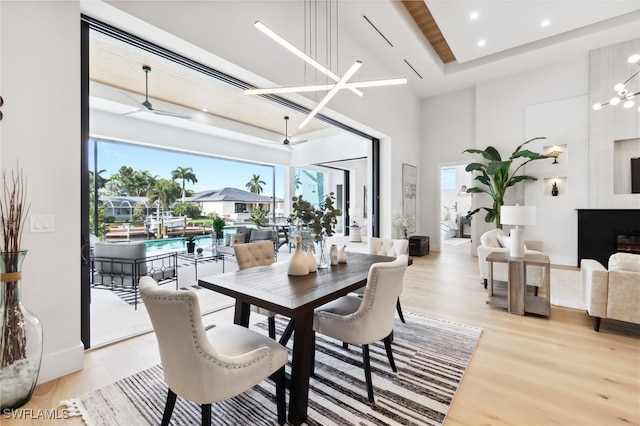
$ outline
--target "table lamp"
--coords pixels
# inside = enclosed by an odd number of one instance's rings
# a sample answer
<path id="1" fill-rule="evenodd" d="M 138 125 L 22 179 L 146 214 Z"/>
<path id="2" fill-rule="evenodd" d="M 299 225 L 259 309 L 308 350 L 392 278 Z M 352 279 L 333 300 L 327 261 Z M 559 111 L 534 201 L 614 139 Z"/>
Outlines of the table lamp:
<path id="1" fill-rule="evenodd" d="M 525 253 L 524 240 L 524 229 L 520 228 L 520 226 L 527 225 L 535 225 L 535 207 L 531 206 L 521 206 L 517 204 L 514 206 L 501 206 L 501 223 L 508 225 L 515 225 L 516 229 L 511 230 L 511 235 L 512 239 L 510 247 L 510 257 L 524 257 Z"/>

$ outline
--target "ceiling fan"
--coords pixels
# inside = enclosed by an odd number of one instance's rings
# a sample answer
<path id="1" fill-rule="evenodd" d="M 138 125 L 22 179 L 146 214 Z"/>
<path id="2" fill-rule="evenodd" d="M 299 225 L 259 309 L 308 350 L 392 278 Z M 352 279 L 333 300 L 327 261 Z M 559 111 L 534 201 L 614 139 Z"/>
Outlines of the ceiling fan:
<path id="1" fill-rule="evenodd" d="M 285 138 L 282 143 L 285 146 L 292 150 L 293 150 L 292 146 L 298 144 L 302 143 L 307 142 L 307 140 L 293 141 L 293 142 L 288 139 L 288 122 L 289 118 L 290 117 L 286 116 L 284 117 L 285 123 Z"/>
<path id="2" fill-rule="evenodd" d="M 154 109 L 149 101 L 148 94 L 148 76 L 151 71 L 151 67 L 144 64 L 142 68 L 145 73 L 145 100 L 142 102 L 140 102 L 125 92 L 121 92 L 128 97 L 141 107 L 137 110 L 127 113 L 128 114 L 136 113 L 142 111 L 147 111 L 155 114 L 179 118 L 191 119 L 191 116 L 181 114 L 162 110 Z"/>

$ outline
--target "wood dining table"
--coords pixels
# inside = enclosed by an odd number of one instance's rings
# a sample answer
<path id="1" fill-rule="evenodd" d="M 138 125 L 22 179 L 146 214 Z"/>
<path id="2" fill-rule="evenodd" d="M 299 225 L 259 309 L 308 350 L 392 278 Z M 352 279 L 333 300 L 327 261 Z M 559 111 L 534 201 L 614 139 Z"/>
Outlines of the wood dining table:
<path id="1" fill-rule="evenodd" d="M 314 309 L 326 303 L 341 297 L 366 284 L 370 267 L 373 263 L 394 261 L 394 257 L 383 256 L 360 253 L 348 253 L 347 263 L 335 265 L 304 276 L 288 276 L 288 262 L 278 262 L 265 266 L 259 266 L 222 274 L 203 277 L 198 280 L 199 286 L 236 298 L 234 323 L 249 327 L 250 305 L 255 305 L 290 318 L 294 321 L 293 349 L 288 421 L 294 425 L 300 425 L 306 420 L 309 395 L 309 384 L 315 347 L 313 327 L 313 319 Z"/>

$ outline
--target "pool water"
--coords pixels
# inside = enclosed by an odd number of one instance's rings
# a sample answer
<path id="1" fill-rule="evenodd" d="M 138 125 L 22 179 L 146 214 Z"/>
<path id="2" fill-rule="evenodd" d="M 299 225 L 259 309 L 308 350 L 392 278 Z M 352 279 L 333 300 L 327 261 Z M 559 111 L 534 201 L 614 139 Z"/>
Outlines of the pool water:
<path id="1" fill-rule="evenodd" d="M 186 243 L 184 238 L 166 238 L 168 239 L 149 240 L 145 241 L 146 249 L 147 253 L 171 251 L 177 251 L 186 250 Z M 196 237 L 196 248 L 201 247 L 212 247 L 212 240 L 211 236 L 207 235 L 205 236 L 200 236 Z"/>

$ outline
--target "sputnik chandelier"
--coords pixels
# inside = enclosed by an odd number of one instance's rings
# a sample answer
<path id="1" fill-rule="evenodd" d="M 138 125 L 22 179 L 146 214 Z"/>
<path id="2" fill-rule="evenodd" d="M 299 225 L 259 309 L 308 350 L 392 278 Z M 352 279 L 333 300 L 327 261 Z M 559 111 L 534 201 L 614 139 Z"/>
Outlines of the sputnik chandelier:
<path id="1" fill-rule="evenodd" d="M 640 70 L 630 77 L 623 83 L 619 83 L 614 86 L 614 90 L 617 92 L 617 96 L 612 97 L 608 102 L 602 103 L 597 103 L 593 105 L 593 110 L 600 110 L 603 106 L 608 105 L 614 106 L 622 103 L 624 108 L 632 108 L 635 104 L 634 100 L 636 96 L 640 95 L 640 91 L 630 91 L 626 86 L 629 81 L 640 75 Z M 628 62 L 631 63 L 635 63 L 640 66 L 640 54 L 634 54 L 629 57 Z M 638 110 L 640 113 L 640 106 Z"/>
<path id="2" fill-rule="evenodd" d="M 300 58 L 307 63 L 333 81 L 334 83 L 319 84 L 299 86 L 278 87 L 258 89 L 247 89 L 243 92 L 248 95 L 280 94 L 289 93 L 308 92 L 329 91 L 324 97 L 301 123 L 298 127 L 301 129 L 334 97 L 337 92 L 343 89 L 347 89 L 359 96 L 364 96 L 358 88 L 407 84 L 407 77 L 378 80 L 351 82 L 350 80 L 363 64 L 358 60 L 354 62 L 342 77 L 339 76 L 323 65 L 286 40 L 261 22 L 256 20 L 255 27 L 260 31 L 289 51 Z"/>

